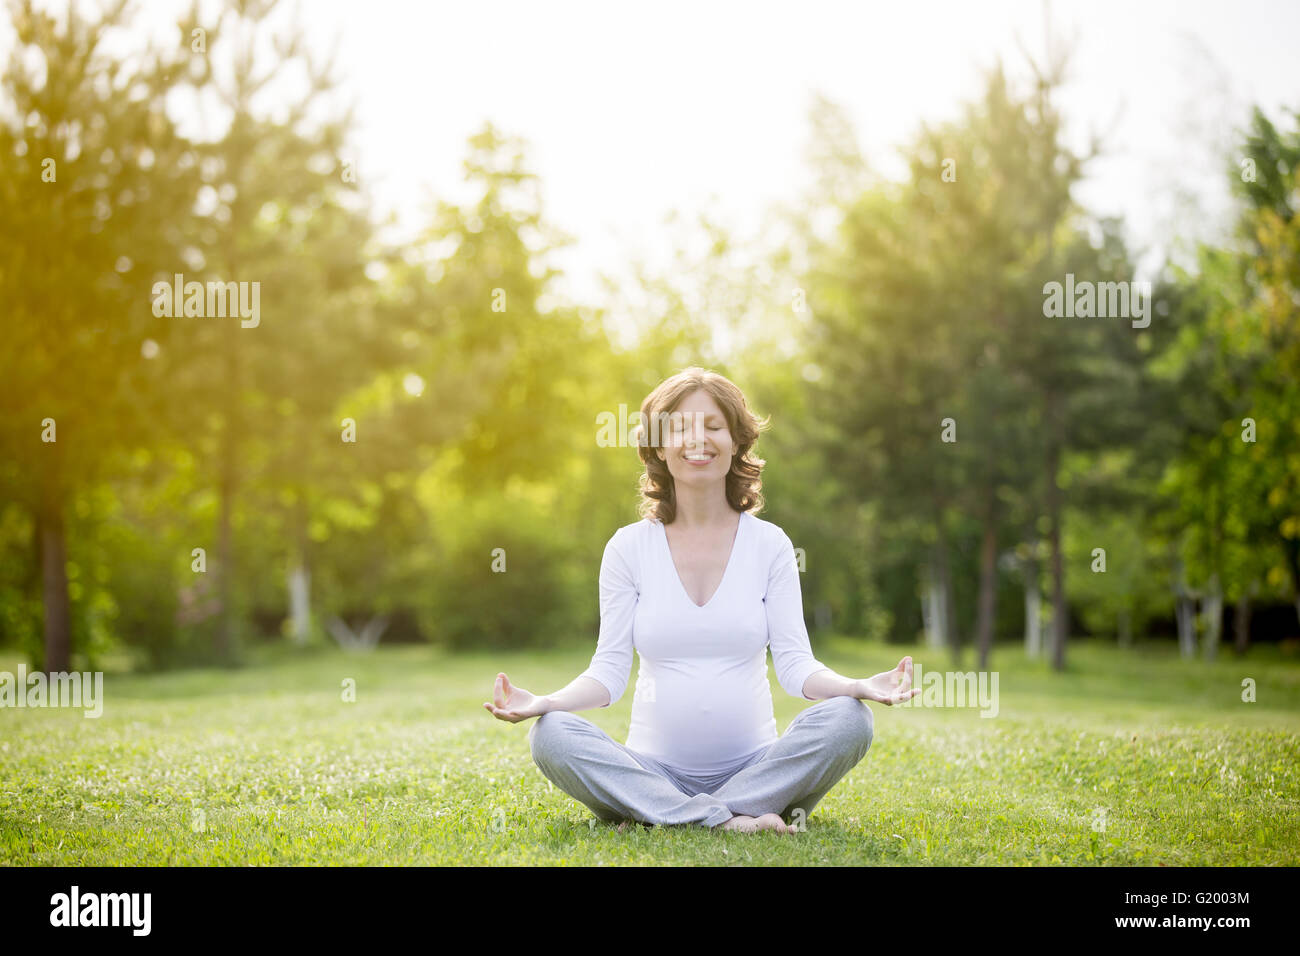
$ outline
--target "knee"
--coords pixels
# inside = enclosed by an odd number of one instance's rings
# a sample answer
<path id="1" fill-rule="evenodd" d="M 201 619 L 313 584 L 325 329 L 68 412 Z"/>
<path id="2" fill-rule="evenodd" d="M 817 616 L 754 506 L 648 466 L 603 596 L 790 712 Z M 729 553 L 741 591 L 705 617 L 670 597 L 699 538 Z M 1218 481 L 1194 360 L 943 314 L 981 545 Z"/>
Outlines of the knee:
<path id="1" fill-rule="evenodd" d="M 563 751 L 565 738 L 575 722 L 580 719 L 570 712 L 562 711 L 553 711 L 541 715 L 535 720 L 528 734 L 531 756 L 539 765 L 554 758 Z"/>
<path id="2" fill-rule="evenodd" d="M 872 712 L 865 702 L 856 698 L 845 696 L 832 698 L 824 703 L 830 717 L 835 736 L 843 741 L 846 747 L 855 748 L 859 759 L 869 750 L 873 738 L 874 720 Z"/>

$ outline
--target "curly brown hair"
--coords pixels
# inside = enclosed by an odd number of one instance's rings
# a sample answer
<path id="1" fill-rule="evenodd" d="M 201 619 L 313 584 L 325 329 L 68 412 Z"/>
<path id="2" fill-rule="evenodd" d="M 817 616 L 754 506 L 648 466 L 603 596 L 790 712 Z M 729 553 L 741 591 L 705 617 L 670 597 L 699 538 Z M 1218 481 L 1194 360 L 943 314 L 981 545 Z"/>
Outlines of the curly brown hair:
<path id="1" fill-rule="evenodd" d="M 672 523 L 676 514 L 675 483 L 666 463 L 657 457 L 655 450 L 664 447 L 659 429 L 650 427 L 651 423 L 666 421 L 686 397 L 702 388 L 709 393 L 722 411 L 737 450 L 726 478 L 726 497 L 732 508 L 740 512 L 750 511 L 756 515 L 764 506 L 760 475 L 766 461 L 750 453 L 759 435 L 770 427 L 770 417 L 760 420 L 750 410 L 744 395 L 736 385 L 718 373 L 693 365 L 670 377 L 654 388 L 642 403 L 637 436 L 638 453 L 646 468 L 639 480 L 641 500 L 637 509 L 642 518 L 655 518 L 666 524 Z"/>

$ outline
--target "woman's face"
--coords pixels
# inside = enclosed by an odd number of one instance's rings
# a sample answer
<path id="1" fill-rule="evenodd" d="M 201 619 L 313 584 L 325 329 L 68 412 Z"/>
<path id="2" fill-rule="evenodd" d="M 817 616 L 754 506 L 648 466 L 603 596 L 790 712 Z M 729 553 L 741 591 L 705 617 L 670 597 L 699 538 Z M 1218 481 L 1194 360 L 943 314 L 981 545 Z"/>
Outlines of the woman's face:
<path id="1" fill-rule="evenodd" d="M 721 409 L 707 390 L 698 389 L 683 399 L 662 426 L 661 439 L 664 447 L 656 450 L 656 454 L 664 461 L 676 484 L 704 485 L 723 480 L 730 470 L 733 456 L 738 450 Z"/>

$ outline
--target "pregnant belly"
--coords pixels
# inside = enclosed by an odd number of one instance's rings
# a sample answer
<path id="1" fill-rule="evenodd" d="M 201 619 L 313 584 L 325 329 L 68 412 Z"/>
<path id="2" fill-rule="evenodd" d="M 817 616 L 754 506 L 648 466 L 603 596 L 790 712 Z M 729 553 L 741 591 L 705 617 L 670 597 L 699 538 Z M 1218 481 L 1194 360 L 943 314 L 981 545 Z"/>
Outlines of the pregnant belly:
<path id="1" fill-rule="evenodd" d="M 669 686 L 661 679 L 654 682 L 653 692 L 638 685 L 628 746 L 678 768 L 695 773 L 716 773 L 728 768 L 775 738 L 770 693 L 764 684 L 761 695 L 742 688 L 720 688 L 716 685 L 674 681 Z"/>

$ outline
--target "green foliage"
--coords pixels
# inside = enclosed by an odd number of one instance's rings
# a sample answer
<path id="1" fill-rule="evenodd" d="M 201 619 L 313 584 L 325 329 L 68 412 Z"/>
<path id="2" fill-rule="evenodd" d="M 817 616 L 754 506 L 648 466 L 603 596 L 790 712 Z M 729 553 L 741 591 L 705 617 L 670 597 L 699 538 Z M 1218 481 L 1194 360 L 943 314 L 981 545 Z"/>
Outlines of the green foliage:
<path id="1" fill-rule="evenodd" d="M 1243 146 L 1257 174 L 1251 181 L 1243 168 L 1233 168 L 1230 179 L 1242 200 L 1236 249 L 1199 248 L 1197 273 L 1177 271 L 1166 286 L 1171 310 L 1169 330 L 1157 341 L 1153 364 L 1157 413 L 1163 429 L 1144 451 L 1165 464 L 1159 483 L 1164 505 L 1158 519 L 1195 588 L 1220 588 L 1230 601 L 1254 592 L 1272 599 L 1292 597 L 1300 610 L 1300 383 L 1300 315 L 1295 304 L 1300 293 L 1300 223 L 1292 202 L 1300 173 L 1300 123 L 1291 131 L 1280 131 L 1256 109 Z"/>
<path id="2" fill-rule="evenodd" d="M 862 161 L 850 123 L 824 98 L 811 111 L 816 191 L 788 215 L 801 230 L 764 247 L 732 235 L 712 213 L 674 217 L 675 259 L 658 274 L 639 262 L 601 311 L 559 301 L 553 255 L 572 240 L 549 224 L 526 143 L 486 122 L 465 144 L 466 203 L 435 202 L 425 232 L 400 248 L 380 241 L 331 64 L 317 60 L 300 31 L 274 32 L 268 4 L 229 3 L 205 24 L 210 57 L 189 50 L 197 9 L 177 24 L 179 43 L 134 50 L 121 12 L 55 17 L 17 1 L 9 9 L 19 48 L 6 64 L 0 101 L 0 287 L 8 321 L 0 391 L 0 643 L 42 660 L 43 623 L 65 607 L 72 656 L 96 661 L 123 647 L 148 668 L 241 659 L 240 644 L 258 639 L 321 647 L 329 619 L 417 621 L 404 634 L 454 649 L 546 646 L 595 638 L 598 559 L 613 530 L 638 519 L 636 451 L 595 444 L 597 415 L 637 410 L 645 394 L 673 370 L 698 362 L 732 376 L 774 426 L 762 439 L 766 512 L 805 551 L 804 606 L 812 630 L 914 641 L 929 578 L 948 596 L 953 646 L 987 633 L 1013 640 L 1021 624 L 1023 557 L 1059 535 L 1064 602 L 1056 613 L 1100 635 L 1169 616 L 1180 575 L 1197 591 L 1274 601 L 1300 596 L 1300 348 L 1295 195 L 1300 129 L 1279 128 L 1257 111 L 1241 138 L 1257 177 L 1231 172 L 1242 207 L 1234 244 L 1200 251 L 1195 271 L 1162 276 L 1153 324 L 1045 317 L 1042 286 L 1072 273 L 1099 282 L 1134 278 L 1121 223 L 1095 218 L 1070 198 L 1088 160 L 1063 146 L 1066 121 L 1055 100 L 1064 65 L 1041 66 L 1025 91 L 999 65 L 954 120 L 922 126 L 904 149 L 907 177 L 886 183 Z M 193 280 L 259 283 L 261 322 L 154 314 L 151 288 L 179 272 Z M 176 103 L 212 103 L 212 127 L 182 136 Z M 42 547 L 61 549 L 68 582 L 42 581 Z M 1107 575 L 1090 573 L 1092 548 L 1108 548 Z M 1051 586 L 1052 566 L 1041 555 L 1034 586 Z M 829 237 L 811 227 L 826 212 L 839 222 Z M 57 420 L 58 442 L 39 441 L 45 418 Z M 303 603 L 290 598 L 290 580 L 311 582 Z M 957 442 L 939 440 L 943 420 L 954 420 Z M 193 549 L 206 550 L 207 571 L 190 568 Z M 1244 418 L 1255 421 L 1256 441 L 1242 441 Z M 510 570 L 490 570 L 498 546 Z"/>
<path id="3" fill-rule="evenodd" d="M 427 631 L 438 645 L 454 650 L 499 649 L 514 647 L 544 647 L 572 641 L 571 621 L 582 618 L 576 597 L 566 586 L 561 570 L 568 556 L 556 546 L 553 524 L 545 512 L 495 509 L 491 513 L 454 528 L 455 538 L 444 543 L 437 566 L 420 600 Z"/>

